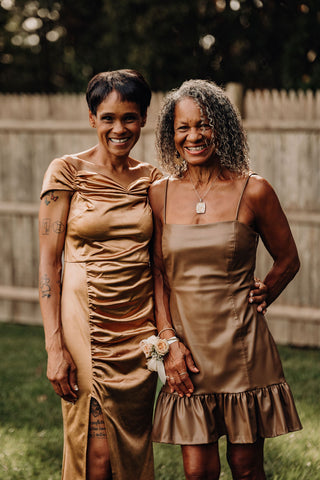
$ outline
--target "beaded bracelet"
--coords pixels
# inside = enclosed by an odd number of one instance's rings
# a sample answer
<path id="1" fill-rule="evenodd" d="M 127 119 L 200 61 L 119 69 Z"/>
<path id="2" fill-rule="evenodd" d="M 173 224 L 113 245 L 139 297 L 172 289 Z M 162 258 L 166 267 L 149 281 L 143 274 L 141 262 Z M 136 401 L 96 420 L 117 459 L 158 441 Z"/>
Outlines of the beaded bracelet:
<path id="1" fill-rule="evenodd" d="M 158 334 L 159 338 L 162 332 L 163 333 L 164 331 L 171 330 L 175 333 L 176 333 L 175 329 L 171 327 L 169 327 L 162 329 Z"/>

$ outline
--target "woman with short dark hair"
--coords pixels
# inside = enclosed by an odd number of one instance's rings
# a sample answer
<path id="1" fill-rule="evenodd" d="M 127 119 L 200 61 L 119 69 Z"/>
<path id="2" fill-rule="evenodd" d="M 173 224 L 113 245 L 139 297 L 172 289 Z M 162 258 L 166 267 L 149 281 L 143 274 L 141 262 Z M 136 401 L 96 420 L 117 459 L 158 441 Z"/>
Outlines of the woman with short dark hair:
<path id="1" fill-rule="evenodd" d="M 140 342 L 154 333 L 152 285 L 148 248 L 152 232 L 152 216 L 147 196 L 148 187 L 162 174 L 154 167 L 131 158 L 130 152 L 138 140 L 145 122 L 151 95 L 150 88 L 140 73 L 132 70 L 120 70 L 97 74 L 89 83 L 87 93 L 90 125 L 97 130 L 98 144 L 86 151 L 67 155 L 52 161 L 44 177 L 39 218 L 40 242 L 40 299 L 48 358 L 47 375 L 56 393 L 61 396 L 64 425 L 64 441 L 63 480 L 105 480 L 113 478 L 120 480 L 150 480 L 154 479 L 152 447 L 150 440 L 153 404 L 156 382 L 155 376 L 146 369 L 144 354 L 139 346 Z M 63 275 L 61 257 L 64 251 Z"/>

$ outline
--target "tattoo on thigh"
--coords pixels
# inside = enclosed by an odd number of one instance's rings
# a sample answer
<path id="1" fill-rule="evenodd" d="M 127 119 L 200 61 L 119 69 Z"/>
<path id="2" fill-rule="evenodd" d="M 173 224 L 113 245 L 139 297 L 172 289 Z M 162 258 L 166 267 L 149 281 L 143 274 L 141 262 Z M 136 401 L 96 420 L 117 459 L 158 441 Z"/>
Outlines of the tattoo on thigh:
<path id="1" fill-rule="evenodd" d="M 102 411 L 100 406 L 96 399 L 93 398 L 91 401 L 91 413 L 94 417 L 98 417 L 99 416 L 102 414 Z"/>
<path id="2" fill-rule="evenodd" d="M 40 279 L 40 285 L 41 297 L 44 298 L 46 297 L 49 298 L 51 297 L 51 292 L 50 279 L 48 275 L 46 274 L 44 274 Z"/>
<path id="3" fill-rule="evenodd" d="M 106 434 L 105 427 L 103 420 L 96 420 L 90 422 L 89 433 L 88 432 L 89 438 L 97 438 L 102 439 L 106 438 Z"/>
<path id="4" fill-rule="evenodd" d="M 95 418 L 90 420 L 89 433 L 89 438 L 97 438 L 101 439 L 106 438 L 105 424 L 102 418 L 102 411 L 100 406 L 98 402 L 94 399 L 92 399 L 90 413 Z"/>

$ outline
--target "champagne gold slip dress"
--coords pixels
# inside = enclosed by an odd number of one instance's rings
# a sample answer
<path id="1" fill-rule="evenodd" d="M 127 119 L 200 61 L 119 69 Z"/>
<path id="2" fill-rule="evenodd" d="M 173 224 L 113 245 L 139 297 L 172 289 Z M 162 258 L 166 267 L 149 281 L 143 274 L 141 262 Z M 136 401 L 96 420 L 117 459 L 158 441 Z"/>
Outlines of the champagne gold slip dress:
<path id="1" fill-rule="evenodd" d="M 248 303 L 249 290 L 253 283 L 258 235 L 248 226 L 237 220 L 242 197 L 249 178 L 245 182 L 234 220 L 215 223 L 190 225 L 167 224 L 164 217 L 162 244 L 165 267 L 170 289 L 170 308 L 173 326 L 182 342 L 189 348 L 200 373 L 190 375 L 195 388 L 192 397 L 180 397 L 165 385 L 158 396 L 153 429 L 153 441 L 185 445 L 205 444 L 217 441 L 220 436 L 227 435 L 230 443 L 253 443 L 260 437 L 273 437 L 302 428 L 295 407 L 290 389 L 285 379 L 275 343 L 269 331 L 263 314 L 256 312 L 257 305 Z"/>
<path id="2" fill-rule="evenodd" d="M 139 342 L 155 332 L 153 313 L 153 298 L 148 246 L 152 233 L 152 214 L 147 197 L 148 186 L 161 175 L 157 169 L 147 164 L 140 164 L 141 176 L 126 188 L 104 174 L 102 168 L 73 156 L 66 156 L 52 161 L 45 175 L 41 197 L 51 190 L 68 190 L 73 192 L 67 224 L 64 254 L 64 267 L 61 306 L 62 325 L 65 342 L 76 364 L 79 389 L 79 397 L 75 405 L 62 400 L 64 427 L 64 437 L 63 480 L 85 480 L 90 402 L 94 397 L 101 406 L 104 418 L 114 480 L 150 480 L 154 479 L 152 445 L 150 441 L 152 414 L 156 382 L 156 376 L 147 370 L 144 354 L 139 347 Z"/>

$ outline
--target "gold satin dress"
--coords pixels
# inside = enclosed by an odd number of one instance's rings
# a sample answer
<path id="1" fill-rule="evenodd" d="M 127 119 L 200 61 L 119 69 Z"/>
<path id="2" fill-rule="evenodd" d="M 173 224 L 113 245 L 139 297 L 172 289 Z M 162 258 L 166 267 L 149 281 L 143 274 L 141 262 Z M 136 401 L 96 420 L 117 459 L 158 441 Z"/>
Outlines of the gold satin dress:
<path id="1" fill-rule="evenodd" d="M 238 214 L 241 201 L 241 196 L 234 221 L 195 225 L 165 224 L 163 228 L 162 246 L 165 268 L 170 288 L 170 308 L 173 325 L 179 338 L 190 350 L 200 373 L 190 375 L 195 388 L 194 393 L 190 398 L 171 394 L 168 386 L 164 386 L 158 397 L 154 421 L 153 440 L 159 442 L 186 445 L 208 444 L 216 441 L 223 435 L 227 435 L 230 443 L 253 443 L 260 437 L 273 437 L 302 428 L 295 407 L 290 389 L 285 379 L 277 349 L 263 314 L 257 312 L 256 305 L 248 302 L 249 291 L 253 285 L 258 234 L 248 226 L 238 221 Z"/>
<path id="2" fill-rule="evenodd" d="M 150 480 L 154 479 L 151 437 L 152 414 L 157 376 L 147 370 L 145 357 L 138 343 L 155 332 L 152 284 L 148 247 L 153 228 L 151 210 L 147 197 L 147 190 L 151 183 L 162 175 L 156 168 L 147 164 L 140 164 L 141 176 L 126 188 L 104 174 L 103 168 L 74 156 L 66 156 L 52 161 L 45 175 L 41 197 L 50 190 L 68 190 L 73 192 L 70 205 L 65 242 L 61 308 L 63 334 L 66 345 L 76 364 L 79 389 L 79 397 L 74 406 L 62 399 L 62 408 L 64 424 L 64 449 L 62 480 L 86 480 L 86 458 L 90 405 L 91 398 L 95 398 L 100 405 L 103 413 L 109 447 L 113 479 L 118 480 Z"/>

